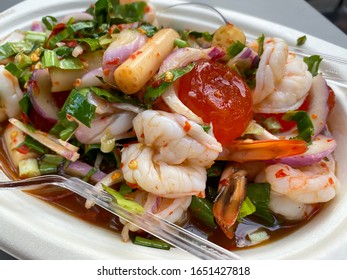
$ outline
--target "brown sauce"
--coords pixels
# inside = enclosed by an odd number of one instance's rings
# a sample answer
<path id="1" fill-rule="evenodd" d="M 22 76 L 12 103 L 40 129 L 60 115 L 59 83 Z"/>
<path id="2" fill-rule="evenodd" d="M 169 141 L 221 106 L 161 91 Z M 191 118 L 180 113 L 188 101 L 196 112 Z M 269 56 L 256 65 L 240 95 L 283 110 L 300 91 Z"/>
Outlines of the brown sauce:
<path id="1" fill-rule="evenodd" d="M 47 186 L 47 187 L 35 190 L 25 192 L 36 197 L 60 209 L 68 214 L 92 224 L 112 231 L 119 234 L 123 226 L 117 217 L 102 208 L 98 206 L 94 206 L 89 209 L 85 208 L 85 198 L 82 197 L 68 190 L 54 186 Z M 218 229 L 211 229 L 205 226 L 198 220 L 188 213 L 188 218 L 184 226 L 187 230 L 191 231 L 204 238 L 207 238 L 211 241 L 229 250 L 238 250 L 248 247 L 237 247 L 235 240 L 228 239 L 222 231 Z M 265 228 L 270 236 L 269 240 L 261 243 L 255 246 L 262 246 L 267 244 L 272 241 L 280 239 L 295 231 L 312 218 L 320 211 L 321 206 L 317 206 L 316 211 L 304 221 L 297 223 L 284 222 L 279 225 Z M 7 160 L 8 156 L 3 146 L 4 145 L 0 145 L 0 167 L 7 176 L 14 179 L 18 178 L 16 170 Z M 256 221 L 249 221 L 245 223 L 239 224 L 236 230 L 236 238 L 242 237 L 249 228 L 262 226 Z"/>
<path id="2" fill-rule="evenodd" d="M 68 190 L 53 186 L 37 190 L 32 190 L 28 193 L 53 205 L 71 215 L 97 226 L 120 233 L 123 226 L 117 217 L 100 207 L 94 206 L 89 209 L 85 209 L 85 199 L 74 193 Z M 218 229 L 211 229 L 203 225 L 201 222 L 190 215 L 188 215 L 189 218 L 184 226 L 187 230 L 191 231 L 204 238 L 208 238 L 211 241 L 229 250 L 238 250 L 247 248 L 247 246 L 243 247 L 238 247 L 235 240 L 231 240 L 226 237 L 222 230 Z M 292 233 L 306 223 L 320 211 L 320 207 L 317 207 L 316 211 L 306 220 L 299 223 L 291 223 L 287 222 L 280 225 L 265 227 L 270 237 L 270 239 L 255 246 L 263 246 L 273 241 L 278 240 Z M 246 241 L 245 233 L 252 229 L 260 226 L 260 224 L 255 221 L 249 221 L 245 223 L 239 224 L 236 230 L 236 236 L 239 238 L 243 236 Z"/>

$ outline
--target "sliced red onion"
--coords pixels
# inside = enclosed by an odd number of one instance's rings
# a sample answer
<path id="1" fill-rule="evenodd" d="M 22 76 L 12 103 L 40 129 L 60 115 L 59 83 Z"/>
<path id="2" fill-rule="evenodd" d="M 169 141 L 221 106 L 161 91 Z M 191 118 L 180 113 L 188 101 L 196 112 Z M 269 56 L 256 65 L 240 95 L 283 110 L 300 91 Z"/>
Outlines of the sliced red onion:
<path id="1" fill-rule="evenodd" d="M 74 176 L 76 176 L 82 178 L 86 176 L 93 168 L 93 167 L 86 163 L 80 161 L 76 161 L 74 162 L 70 162 L 64 170 L 67 174 Z M 106 176 L 106 173 L 105 173 L 101 171 L 96 171 L 90 178 L 91 181 L 95 183 L 98 182 Z"/>
<path id="2" fill-rule="evenodd" d="M 103 56 L 103 65 L 102 67 L 105 75 L 108 76 L 111 74 L 113 75 L 114 70 L 132 54 L 145 44 L 147 37 L 143 34 L 142 34 L 135 30 L 131 29 L 126 29 L 115 35 L 117 36 L 115 38 L 113 41 L 108 47 L 105 52 Z"/>
<path id="3" fill-rule="evenodd" d="M 168 107 L 174 112 L 180 114 L 184 116 L 188 119 L 193 121 L 199 124 L 203 124 L 204 123 L 202 119 L 193 112 L 185 105 L 184 105 L 178 97 L 175 90 L 174 86 L 171 85 L 162 95 L 163 100 Z"/>
<path id="4" fill-rule="evenodd" d="M 323 159 L 331 154 L 335 149 L 337 145 L 336 141 L 334 139 L 320 134 L 316 138 L 308 148 L 306 152 L 302 154 L 294 156 L 277 159 L 273 162 L 278 162 L 286 164 L 295 167 L 307 166 L 312 165 L 319 162 Z"/>
<path id="5" fill-rule="evenodd" d="M 36 21 L 34 21 L 31 26 L 31 30 L 37 32 L 44 32 L 44 28 L 41 23 L 42 22 Z"/>
<path id="6" fill-rule="evenodd" d="M 313 78 L 311 89 L 309 91 L 309 100 L 310 100 L 309 104 L 308 113 L 310 117 L 314 127 L 314 132 L 313 139 L 319 134 L 320 134 L 326 125 L 327 120 L 329 112 L 328 104 L 329 92 L 329 88 L 325 80 L 322 75 L 323 74 L 319 74 Z"/>
<path id="7" fill-rule="evenodd" d="M 257 53 L 249 47 L 245 47 L 242 51 L 233 58 L 229 60 L 227 64 L 229 67 L 235 65 L 237 66 L 240 71 L 242 71 L 256 67 L 259 61 L 259 57 Z"/>
<path id="8" fill-rule="evenodd" d="M 132 112 L 138 114 L 144 110 L 143 108 L 127 103 L 122 103 L 110 102 L 103 98 L 96 95 L 97 94 L 90 93 L 92 94 L 88 94 L 87 98 L 89 103 L 95 105 L 96 107 L 96 111 L 95 113 L 100 115 L 109 114 L 122 113 L 120 112 L 127 111 Z"/>
<path id="9" fill-rule="evenodd" d="M 89 21 L 93 20 L 93 16 L 91 14 L 84 12 L 76 12 L 78 13 L 73 13 L 65 16 L 61 19 L 60 23 L 66 24 L 71 20 L 69 19 L 73 18 L 74 22 Z"/>
<path id="10" fill-rule="evenodd" d="M 91 123 L 91 127 L 90 128 L 79 122 L 79 126 L 76 130 L 74 135 L 81 143 L 86 144 L 91 144 L 100 143 L 102 137 L 106 134 L 111 137 L 116 137 L 121 136 L 127 132 L 132 128 L 132 121 L 136 114 L 131 112 L 121 112 L 123 113 L 114 114 L 106 117 L 98 115 Z"/>
<path id="11" fill-rule="evenodd" d="M 157 74 L 159 76 L 169 70 L 184 66 L 194 61 L 202 59 L 209 59 L 216 60 L 224 56 L 225 53 L 220 47 L 217 46 L 206 49 L 190 48 L 189 47 L 185 48 L 181 48 L 174 51 L 164 60 Z"/>
<path id="12" fill-rule="evenodd" d="M 52 85 L 51 80 L 48 69 L 38 69 L 34 70 L 28 83 L 28 93 L 31 102 L 36 112 L 44 118 L 52 122 L 57 121 L 58 117 L 57 117 L 59 110 L 51 94 L 51 89 Z"/>
<path id="13" fill-rule="evenodd" d="M 80 80 L 77 86 L 75 87 L 78 88 L 92 87 L 94 86 L 99 87 L 103 87 L 104 85 L 104 84 L 98 77 L 105 79 L 102 68 L 100 67 L 98 68 L 93 70 L 85 74 Z"/>
<path id="14" fill-rule="evenodd" d="M 144 109 L 128 103 L 112 103 L 112 106 L 117 109 L 119 110 L 132 112 L 138 114 L 144 111 Z"/>
<path id="15" fill-rule="evenodd" d="M 95 113 L 99 115 L 110 114 L 121 112 L 113 107 L 111 102 L 109 102 L 103 98 L 100 97 L 93 93 L 91 93 L 87 95 L 88 103 L 89 103 L 97 107 Z"/>

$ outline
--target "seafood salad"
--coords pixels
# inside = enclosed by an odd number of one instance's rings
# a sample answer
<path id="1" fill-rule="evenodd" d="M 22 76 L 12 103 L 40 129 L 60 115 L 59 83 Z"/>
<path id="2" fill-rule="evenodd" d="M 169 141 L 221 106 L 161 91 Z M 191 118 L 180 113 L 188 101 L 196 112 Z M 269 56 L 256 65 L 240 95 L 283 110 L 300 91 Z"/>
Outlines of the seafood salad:
<path id="1" fill-rule="evenodd" d="M 327 126 L 327 121 L 335 103 L 335 95 L 318 69 L 322 59 L 317 55 L 303 58 L 289 51 L 285 40 L 260 34 L 256 40 L 249 40 L 241 29 L 230 22 L 222 25 L 212 33 L 187 29 L 181 30 L 161 26 L 156 17 L 155 7 L 148 1 L 98 0 L 84 11 L 57 18 L 49 15 L 32 23 L 31 30 L 15 30 L 0 42 L 0 115 L 3 150 L 11 178 L 24 178 L 57 173 L 79 177 L 114 196 L 115 200 L 132 211 L 147 211 L 195 232 L 228 249 L 245 248 L 270 242 L 278 236 L 307 222 L 338 194 L 339 182 L 336 176 L 333 152 L 337 145 Z M 168 250 L 169 245 L 154 238 L 121 218 L 118 222 L 122 240 Z M 93 202 L 88 200 L 82 202 L 86 210 L 97 208 Z"/>

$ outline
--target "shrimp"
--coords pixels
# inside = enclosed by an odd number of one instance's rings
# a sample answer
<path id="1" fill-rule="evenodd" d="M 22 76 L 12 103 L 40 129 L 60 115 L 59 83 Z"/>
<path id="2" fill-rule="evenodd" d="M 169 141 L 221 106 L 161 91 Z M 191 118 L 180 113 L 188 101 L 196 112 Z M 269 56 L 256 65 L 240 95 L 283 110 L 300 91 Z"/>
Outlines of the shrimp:
<path id="1" fill-rule="evenodd" d="M 181 115 L 169 113 L 161 111 L 147 110 L 135 118 L 133 123 L 136 134 L 140 142 L 157 150 L 154 160 L 163 161 L 169 164 L 180 164 L 185 161 L 205 167 L 210 166 L 222 150 L 220 143 L 216 140 L 214 136 L 205 132 L 201 126 Z"/>
<path id="2" fill-rule="evenodd" d="M 334 198 L 339 188 L 339 183 L 333 171 L 333 169 L 330 163 L 324 160 L 323 160 L 313 165 L 295 169 L 285 164 L 280 163 L 269 166 L 265 168 L 265 180 L 271 184 L 271 189 L 278 193 L 286 196 L 290 199 L 298 203 L 311 204 L 323 202 L 326 202 Z"/>
<path id="3" fill-rule="evenodd" d="M 121 166 L 125 179 L 128 183 L 137 185 L 140 188 L 154 194 L 165 197 L 180 197 L 190 195 L 198 195 L 203 196 L 207 177 L 206 168 L 212 164 L 222 149 L 220 143 L 211 135 L 205 132 L 201 126 L 180 115 L 172 113 L 168 113 L 160 111 L 146 110 L 135 117 L 133 124 L 139 143 L 126 146 L 122 150 L 122 162 Z"/>
<path id="4" fill-rule="evenodd" d="M 19 116 L 21 111 L 19 104 L 19 101 L 23 98 L 23 93 L 19 86 L 18 79 L 14 76 L 2 65 L 0 65 L 0 122 L 7 120 L 9 118 L 14 118 Z"/>
<path id="5" fill-rule="evenodd" d="M 273 212 L 284 217 L 285 219 L 295 221 L 300 221 L 305 219 L 311 215 L 315 211 L 316 207 L 312 204 L 299 203 L 290 199 L 286 196 L 278 193 L 274 191 L 271 191 L 270 194 L 269 209 Z"/>
<path id="6" fill-rule="evenodd" d="M 166 220 L 172 223 L 176 223 L 181 224 L 186 218 L 186 212 L 191 202 L 191 196 L 187 196 L 173 199 L 160 197 L 140 190 L 138 190 L 135 192 L 130 194 L 128 198 L 131 198 L 143 206 L 145 211 L 149 212 Z M 124 220 L 120 219 L 124 226 L 121 233 L 122 237 L 125 242 L 129 240 L 129 231 L 138 231 L 139 228 Z"/>
<path id="7" fill-rule="evenodd" d="M 281 113 L 297 109 L 303 102 L 308 93 L 312 83 L 312 76 L 308 69 L 307 65 L 293 54 L 288 52 L 288 45 L 283 39 L 277 38 L 266 38 L 264 44 L 263 53 L 261 57 L 256 75 L 256 86 L 253 95 L 254 112 L 265 113 Z M 257 44 L 252 42 L 251 45 Z"/>
<path id="8" fill-rule="evenodd" d="M 218 187 L 218 195 L 214 203 L 213 208 L 213 213 L 216 220 L 218 224 L 227 237 L 231 239 L 234 237 L 234 233 L 237 224 L 236 221 L 246 194 L 246 172 L 243 170 L 237 170 L 230 164 L 222 173 Z"/>
<path id="9" fill-rule="evenodd" d="M 175 198 L 191 195 L 200 195 L 204 193 L 207 178 L 206 169 L 201 166 L 187 164 L 170 165 L 162 161 L 158 161 L 154 160 L 155 150 L 141 143 L 129 145 L 122 150 L 122 156 L 121 167 L 124 178 L 129 185 L 136 186 L 146 191 L 162 197 Z"/>

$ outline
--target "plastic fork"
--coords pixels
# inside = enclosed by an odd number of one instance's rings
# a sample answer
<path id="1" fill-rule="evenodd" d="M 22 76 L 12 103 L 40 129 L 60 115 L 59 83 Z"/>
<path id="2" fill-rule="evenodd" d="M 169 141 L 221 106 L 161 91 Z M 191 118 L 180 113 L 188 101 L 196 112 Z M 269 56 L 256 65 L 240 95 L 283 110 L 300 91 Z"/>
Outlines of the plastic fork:
<path id="1" fill-rule="evenodd" d="M 36 177 L 25 179 L 12 181 L 0 182 L 0 190 L 11 190 L 15 189 L 24 190 L 43 187 L 50 185 L 54 185 L 62 187 L 74 192 L 87 199 L 94 201 L 96 204 L 117 216 L 131 223 L 149 233 L 184 251 L 189 253 L 201 259 L 210 260 L 235 260 L 241 258 L 232 252 L 225 249 L 180 227 L 148 212 L 137 214 L 130 211 L 117 204 L 116 200 L 108 193 L 76 177 L 64 177 L 60 175 L 43 175 Z"/>

